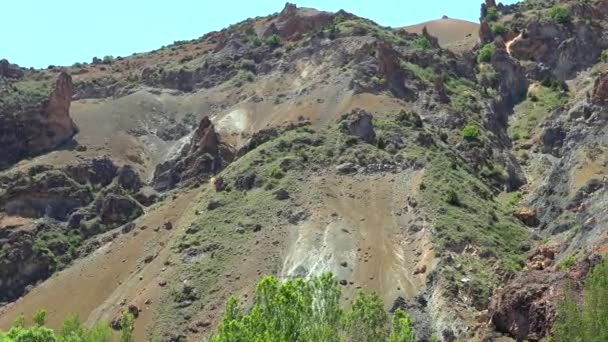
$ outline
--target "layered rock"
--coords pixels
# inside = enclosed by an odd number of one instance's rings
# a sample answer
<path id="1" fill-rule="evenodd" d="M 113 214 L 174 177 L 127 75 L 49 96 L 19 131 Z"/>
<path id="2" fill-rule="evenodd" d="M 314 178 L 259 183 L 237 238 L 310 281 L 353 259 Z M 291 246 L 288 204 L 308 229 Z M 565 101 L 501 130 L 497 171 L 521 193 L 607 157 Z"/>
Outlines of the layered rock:
<path id="1" fill-rule="evenodd" d="M 71 76 L 61 71 L 49 95 L 40 102 L 30 105 L 0 108 L 0 145 L 4 147 L 0 150 L 0 170 L 28 156 L 39 154 L 53 149 L 70 140 L 78 131 L 69 114 L 70 105 L 72 94 L 72 81 Z"/>
<path id="2" fill-rule="evenodd" d="M 58 168 L 48 165 L 35 166 L 26 171 L 7 172 L 0 175 L 0 218 L 7 216 L 19 223 L 5 227 L 0 221 L 0 302 L 14 299 L 25 291 L 27 287 L 50 276 L 53 272 L 65 266 L 77 256 L 75 251 L 85 239 L 128 223 L 143 214 L 143 207 L 132 197 L 137 197 L 143 184 L 137 173 L 131 168 L 126 166 L 119 168 L 109 158 L 100 158 Z"/>
<path id="3" fill-rule="evenodd" d="M 220 137 L 216 132 L 212 123 L 208 117 L 204 117 L 193 134 L 188 144 L 184 146 L 177 157 L 158 165 L 155 171 L 154 178 L 154 185 L 157 190 L 166 190 L 174 187 L 180 183 L 191 180 L 205 180 L 222 170 L 233 157 L 233 153 L 228 146 L 220 141 Z"/>

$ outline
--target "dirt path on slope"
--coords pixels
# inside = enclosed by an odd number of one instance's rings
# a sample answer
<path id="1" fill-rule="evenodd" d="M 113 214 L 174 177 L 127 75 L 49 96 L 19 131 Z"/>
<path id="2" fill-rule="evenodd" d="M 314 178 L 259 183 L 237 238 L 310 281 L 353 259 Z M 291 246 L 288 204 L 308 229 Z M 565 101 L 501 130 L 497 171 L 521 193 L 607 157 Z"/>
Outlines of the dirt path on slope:
<path id="1" fill-rule="evenodd" d="M 194 215 L 191 208 L 198 191 L 194 190 L 180 195 L 174 199 L 168 199 L 136 222 L 137 226 L 132 232 L 118 237 L 113 241 L 103 246 L 88 257 L 77 261 L 69 268 L 55 275 L 0 312 L 0 329 L 8 329 L 16 317 L 21 314 L 30 317 L 39 308 L 47 309 L 47 324 L 53 328 L 57 328 L 65 317 L 72 313 L 78 313 L 82 320 L 91 325 L 101 319 L 109 321 L 123 310 L 130 304 L 136 304 L 141 310 L 140 315 L 135 324 L 135 336 L 137 341 L 145 341 L 148 327 L 153 323 L 154 309 L 162 289 L 159 285 L 160 280 L 170 278 L 170 272 L 164 264 L 170 252 L 171 241 L 179 234 L 176 228 L 169 230 L 163 228 L 164 222 L 172 222 L 173 227 L 183 227 Z M 144 259 L 148 256 L 155 256 L 151 262 L 145 264 Z"/>
<path id="2" fill-rule="evenodd" d="M 411 297 L 417 294 L 425 285 L 426 273 L 413 274 L 418 267 L 425 267 L 430 271 L 433 266 L 433 255 L 424 222 L 421 222 L 408 200 L 409 195 L 415 195 L 420 175 L 388 175 L 345 177 L 329 176 L 313 180 L 313 192 L 318 192 L 321 198 L 321 202 L 311 219 L 299 226 L 290 251 L 285 261 L 283 272 L 283 276 L 308 276 L 325 272 L 332 272 L 342 281 L 346 298 L 352 299 L 358 289 L 379 292 L 388 307 L 398 296 Z M 414 224 L 420 228 L 413 228 Z"/>

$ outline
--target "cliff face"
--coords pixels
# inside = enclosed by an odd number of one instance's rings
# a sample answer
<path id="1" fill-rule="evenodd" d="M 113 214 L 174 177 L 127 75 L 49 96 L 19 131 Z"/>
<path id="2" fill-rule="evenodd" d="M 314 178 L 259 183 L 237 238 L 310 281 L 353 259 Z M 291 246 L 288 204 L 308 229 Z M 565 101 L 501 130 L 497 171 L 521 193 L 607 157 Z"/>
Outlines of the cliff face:
<path id="1" fill-rule="evenodd" d="M 68 141 L 77 133 L 78 129 L 72 120 L 69 113 L 72 94 L 72 79 L 70 75 L 62 71 L 57 78 L 48 95 L 35 99 L 28 98 L 30 95 L 19 89 L 6 91 L 16 100 L 0 107 L 0 144 L 4 147 L 0 151 L 0 170 L 26 157 L 42 153 L 51 150 Z M 18 101 L 32 101 L 26 104 Z M 10 82 L 7 87 L 11 87 Z"/>

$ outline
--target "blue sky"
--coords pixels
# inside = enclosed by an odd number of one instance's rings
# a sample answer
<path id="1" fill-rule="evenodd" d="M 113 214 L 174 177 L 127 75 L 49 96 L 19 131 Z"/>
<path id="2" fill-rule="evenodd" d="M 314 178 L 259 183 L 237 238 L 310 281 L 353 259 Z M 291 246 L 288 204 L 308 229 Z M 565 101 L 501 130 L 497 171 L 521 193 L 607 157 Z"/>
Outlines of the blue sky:
<path id="1" fill-rule="evenodd" d="M 283 8 L 285 0 L 213 0 L 173 0 L 169 1 L 149 0 L 3 0 L 1 7 L 3 12 L 0 27 L 2 38 L 0 42 L 0 57 L 26 67 L 45 67 L 49 65 L 70 65 L 76 62 L 90 62 L 93 56 L 101 57 L 105 55 L 122 56 L 153 50 L 177 40 L 187 40 L 199 37 L 210 31 L 218 30 L 249 17 L 262 16 L 277 12 Z M 386 26 L 398 27 L 438 18 L 445 14 L 453 18 L 459 18 L 477 22 L 481 0 L 303 0 L 299 1 L 291 0 L 301 7 L 311 7 L 329 11 L 344 9 L 360 16 L 366 17 Z M 511 4 L 515 0 L 502 1 Z"/>

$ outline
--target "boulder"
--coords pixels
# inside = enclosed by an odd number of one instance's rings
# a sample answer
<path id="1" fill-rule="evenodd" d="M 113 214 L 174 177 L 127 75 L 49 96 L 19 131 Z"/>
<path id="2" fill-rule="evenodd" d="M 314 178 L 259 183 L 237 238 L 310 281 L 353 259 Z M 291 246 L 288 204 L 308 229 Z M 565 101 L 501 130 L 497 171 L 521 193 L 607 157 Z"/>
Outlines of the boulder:
<path id="1" fill-rule="evenodd" d="M 361 138 L 365 142 L 370 144 L 374 143 L 375 137 L 375 133 L 372 122 L 372 115 L 361 109 L 357 108 L 352 110 L 350 114 L 345 115 L 343 119 L 340 124 L 343 131 L 348 134 L 354 136 Z"/>
<path id="2" fill-rule="evenodd" d="M 102 225 L 103 224 L 115 227 L 128 223 L 143 214 L 143 209 L 136 201 L 129 197 L 112 193 L 105 196 L 101 202 L 99 210 L 99 214 Z"/>
<path id="3" fill-rule="evenodd" d="M 513 215 L 526 225 L 530 227 L 537 227 L 540 223 L 539 219 L 537 218 L 537 214 L 536 210 L 529 208 L 525 207 L 527 208 L 521 208 L 514 211 L 513 210 Z"/>

